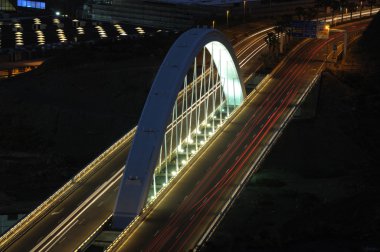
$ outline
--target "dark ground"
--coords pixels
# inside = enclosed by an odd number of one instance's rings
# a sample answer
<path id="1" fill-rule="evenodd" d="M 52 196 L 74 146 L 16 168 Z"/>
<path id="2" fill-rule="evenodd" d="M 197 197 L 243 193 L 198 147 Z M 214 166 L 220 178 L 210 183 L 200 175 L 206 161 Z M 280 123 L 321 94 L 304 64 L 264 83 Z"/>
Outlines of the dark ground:
<path id="1" fill-rule="evenodd" d="M 380 251 L 380 172 L 379 167 L 380 147 L 380 129 L 377 122 L 380 115 L 380 56 L 378 48 L 380 44 L 380 16 L 377 14 L 376 23 L 372 24 L 361 40 L 353 46 L 345 64 L 329 69 L 323 76 L 317 116 L 312 120 L 291 122 L 263 164 L 237 200 L 208 243 L 204 251 L 257 251 L 261 252 L 284 251 L 316 251 L 320 252 L 355 251 Z"/>
<path id="2" fill-rule="evenodd" d="M 162 37 L 148 38 L 138 41 L 133 41 L 84 47 L 69 51 L 63 51 L 60 56 L 47 61 L 40 69 L 0 82 L 0 213 L 19 212 L 28 212 L 52 193 L 104 150 L 136 125 L 156 71 L 173 40 L 174 35 L 161 35 Z"/>

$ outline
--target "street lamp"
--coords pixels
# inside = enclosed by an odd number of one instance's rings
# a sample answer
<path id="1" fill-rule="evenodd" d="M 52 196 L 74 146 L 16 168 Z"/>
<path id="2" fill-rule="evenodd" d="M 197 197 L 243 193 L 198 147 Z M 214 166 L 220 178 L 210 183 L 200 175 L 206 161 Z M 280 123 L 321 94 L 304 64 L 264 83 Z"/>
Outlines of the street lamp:
<path id="1" fill-rule="evenodd" d="M 212 27 L 214 30 L 215 26 L 215 20 L 212 20 Z"/>
<path id="2" fill-rule="evenodd" d="M 229 26 L 229 13 L 230 13 L 228 9 L 226 12 L 226 15 L 227 27 Z"/>

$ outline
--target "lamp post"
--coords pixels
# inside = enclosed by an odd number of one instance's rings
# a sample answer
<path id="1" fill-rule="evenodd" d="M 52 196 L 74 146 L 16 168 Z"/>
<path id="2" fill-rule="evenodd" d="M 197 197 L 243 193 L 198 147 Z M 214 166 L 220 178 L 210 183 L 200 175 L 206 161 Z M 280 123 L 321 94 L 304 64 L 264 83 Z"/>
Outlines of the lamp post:
<path id="1" fill-rule="evenodd" d="M 243 18 L 244 18 L 243 20 L 245 23 L 246 19 L 246 0 L 244 0 L 243 3 Z"/>
<path id="2" fill-rule="evenodd" d="M 215 26 L 215 20 L 212 20 L 212 27 L 214 30 Z"/>
<path id="3" fill-rule="evenodd" d="M 227 27 L 229 27 L 229 15 L 230 11 L 228 9 L 226 12 L 226 15 Z"/>
<path id="4" fill-rule="evenodd" d="M 362 16 L 363 2 L 364 1 L 360 1 L 360 19 Z"/>

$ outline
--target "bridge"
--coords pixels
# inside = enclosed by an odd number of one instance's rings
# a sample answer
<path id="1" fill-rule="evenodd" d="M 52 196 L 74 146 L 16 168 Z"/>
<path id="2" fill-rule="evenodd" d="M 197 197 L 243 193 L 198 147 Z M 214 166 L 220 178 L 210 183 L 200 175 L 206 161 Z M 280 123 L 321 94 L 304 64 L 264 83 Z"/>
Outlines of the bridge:
<path id="1" fill-rule="evenodd" d="M 325 65 L 326 55 L 322 50 L 326 45 L 342 40 L 343 33 L 336 33 L 326 40 L 305 39 L 247 97 L 239 70 L 249 62 L 250 68 L 246 76 L 260 65 L 258 53 L 266 47 L 263 37 L 274 27 L 268 27 L 237 43 L 233 49 L 220 32 L 210 29 L 193 29 L 183 34 L 172 47 L 159 70 L 144 108 L 138 126 L 122 138 L 13 228 L 0 238 L 0 248 L 10 251 L 84 250 L 103 231 L 109 229 L 112 219 L 112 230 L 123 230 L 109 247 L 108 251 L 163 250 L 185 250 L 197 248 L 207 239 L 272 146 L 316 82 Z M 356 39 L 369 22 L 343 26 L 348 31 L 350 41 Z M 128 154 L 128 160 L 124 170 L 125 159 Z"/>

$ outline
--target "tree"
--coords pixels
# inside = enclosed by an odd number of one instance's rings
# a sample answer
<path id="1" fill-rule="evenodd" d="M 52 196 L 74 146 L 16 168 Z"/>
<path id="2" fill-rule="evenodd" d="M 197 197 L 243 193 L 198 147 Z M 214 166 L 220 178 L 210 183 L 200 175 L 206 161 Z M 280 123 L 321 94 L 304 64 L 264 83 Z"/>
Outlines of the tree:
<path id="1" fill-rule="evenodd" d="M 270 52 L 271 51 L 272 53 L 276 52 L 276 57 L 278 53 L 278 45 L 279 43 L 278 38 L 275 33 L 271 32 L 270 32 L 268 33 L 267 34 L 267 38 L 266 36 L 265 41 L 267 44 Z"/>
<path id="2" fill-rule="evenodd" d="M 357 7 L 356 3 L 351 1 L 351 3 L 350 1 L 347 5 L 348 10 L 350 13 L 350 20 L 352 20 L 352 16 L 354 11 L 355 11 Z"/>
<path id="3" fill-rule="evenodd" d="M 348 3 L 347 4 L 347 0 L 339 0 L 340 7 L 341 11 L 341 22 L 343 22 L 344 12 L 344 10 Z"/>
<path id="4" fill-rule="evenodd" d="M 305 19 L 307 20 L 311 20 L 317 18 L 318 14 L 318 10 L 316 8 L 310 7 L 309 7 L 305 13 Z"/>
<path id="5" fill-rule="evenodd" d="M 335 12 L 339 9 L 340 5 L 338 1 L 334 0 L 333 0 L 330 5 L 330 6 L 332 10 L 332 20 L 331 24 L 335 23 L 334 22 Z"/>
<path id="6" fill-rule="evenodd" d="M 326 23 L 327 15 L 327 8 L 330 7 L 332 0 L 317 0 L 318 7 L 319 6 L 320 6 L 324 8 L 325 14 L 324 20 Z"/>
<path id="7" fill-rule="evenodd" d="M 376 4 L 376 0 L 367 0 L 367 1 L 370 6 L 370 15 L 372 15 L 372 9 L 374 4 Z"/>
<path id="8" fill-rule="evenodd" d="M 360 3 L 360 19 L 362 16 L 363 2 L 362 0 L 361 0 Z"/>
<path id="9" fill-rule="evenodd" d="M 295 12 L 299 20 L 303 20 L 303 19 L 305 15 L 305 9 L 302 7 L 296 7 L 295 10 Z"/>
<path id="10" fill-rule="evenodd" d="M 291 25 L 292 19 L 293 21 L 292 15 L 286 14 L 284 15 L 279 16 L 276 22 L 276 26 L 279 27 L 274 30 L 278 33 L 283 33 L 281 34 L 285 35 L 285 47 L 289 41 L 289 39 L 291 35 Z"/>
<path id="11" fill-rule="evenodd" d="M 285 30 L 283 26 L 281 25 L 277 25 L 274 30 L 275 30 L 277 39 L 278 39 L 279 43 L 279 49 L 280 53 L 283 53 L 284 43 L 284 37 L 283 39 L 284 34 L 284 30 Z"/>

